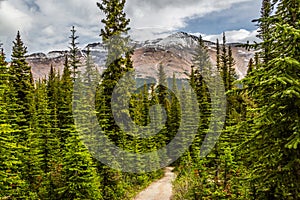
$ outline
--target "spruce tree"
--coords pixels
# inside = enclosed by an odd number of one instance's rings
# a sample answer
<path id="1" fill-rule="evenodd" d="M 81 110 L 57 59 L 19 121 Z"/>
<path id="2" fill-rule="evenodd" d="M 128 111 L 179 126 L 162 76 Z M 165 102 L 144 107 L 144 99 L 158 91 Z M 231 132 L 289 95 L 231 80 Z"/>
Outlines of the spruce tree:
<path id="1" fill-rule="evenodd" d="M 3 50 L 2 45 L 4 44 L 0 43 L 0 63 L 1 67 L 5 67 L 4 66 L 6 67 L 7 66 L 7 62 L 5 61 L 5 57 L 4 48 Z"/>
<path id="2" fill-rule="evenodd" d="M 46 85 L 46 91 L 47 99 L 46 99 L 48 106 L 47 108 L 49 112 L 49 116 L 50 128 L 51 134 L 57 138 L 60 138 L 59 133 L 59 112 L 60 86 L 60 77 L 58 73 L 55 70 L 51 64 L 50 71 L 48 77 L 48 79 Z"/>
<path id="3" fill-rule="evenodd" d="M 88 150 L 83 143 L 82 139 L 82 135 L 79 134 L 81 130 L 80 127 L 75 126 L 74 115 L 73 111 L 77 112 L 76 108 L 78 104 L 87 103 L 79 101 L 82 99 L 77 98 L 84 90 L 81 74 L 76 72 L 76 65 L 72 66 L 75 71 L 75 77 L 70 68 L 72 63 L 72 59 L 69 60 L 66 55 L 63 73 L 60 81 L 59 90 L 58 116 L 59 120 L 61 152 L 63 158 L 60 162 L 62 167 L 60 173 L 62 183 L 57 185 L 54 191 L 58 196 L 55 198 L 66 199 L 101 199 L 100 179 L 97 174 L 95 165 Z M 78 55 L 74 55 L 76 60 Z"/>
<path id="4" fill-rule="evenodd" d="M 143 106 L 141 119 L 140 121 L 141 125 L 145 126 L 149 124 L 150 120 L 149 118 L 150 104 L 149 89 L 149 85 L 145 84 L 147 83 L 145 81 L 144 86 L 142 92 L 142 104 Z"/>
<path id="5" fill-rule="evenodd" d="M 101 2 L 97 2 L 98 8 L 105 14 L 105 18 L 100 21 L 104 24 L 100 34 L 103 43 L 108 52 L 108 53 L 105 65 L 106 68 L 102 75 L 101 83 L 97 90 L 96 105 L 100 125 L 105 133 L 111 141 L 123 148 L 127 137 L 122 128 L 117 125 L 112 112 L 112 96 L 114 89 L 117 85 L 118 81 L 125 75 L 125 73 L 133 70 L 131 58 L 133 51 L 129 45 L 129 37 L 127 34 L 130 28 L 128 26 L 130 20 L 126 18 L 126 14 L 124 12 L 125 0 L 101 0 Z M 113 169 L 109 169 L 109 167 L 99 164 L 98 169 L 103 178 L 102 185 L 104 193 L 103 195 L 105 199 L 119 199 L 124 195 L 125 191 L 123 187 L 123 176 L 121 172 Z M 116 116 L 128 115 L 130 111 L 126 110 L 120 109 Z M 123 93 L 128 94 L 129 89 L 127 85 L 121 90 L 128 90 Z M 122 97 L 118 97 L 117 100 L 121 100 L 123 102 Z M 99 102 L 100 98 L 102 102 Z"/>
<path id="6" fill-rule="evenodd" d="M 156 88 L 156 89 L 158 96 L 159 103 L 165 108 L 167 112 L 169 111 L 170 103 L 168 99 L 168 90 L 167 86 L 168 86 L 167 80 L 167 76 L 165 72 L 164 68 L 162 64 L 160 64 L 158 70 L 157 77 L 158 75 L 158 84 Z"/>
<path id="7" fill-rule="evenodd" d="M 58 127 L 58 109 L 59 97 L 60 77 L 58 73 L 55 70 L 52 65 L 51 65 L 46 86 L 47 93 L 48 107 L 49 111 L 50 109 L 50 114 L 51 130 L 52 134 L 57 135 Z"/>
<path id="8" fill-rule="evenodd" d="M 197 46 L 194 53 L 193 57 L 193 61 L 194 65 L 192 67 L 192 72 L 190 82 L 197 95 L 197 100 L 199 105 L 200 115 L 199 128 L 198 133 L 194 141 L 191 151 L 191 155 L 193 159 L 198 160 L 197 158 L 200 154 L 200 150 L 201 144 L 207 132 L 209 122 L 211 113 L 210 98 L 208 87 L 208 81 L 210 81 L 212 65 L 209 57 L 207 48 L 205 45 L 201 35 L 197 39 Z"/>
<path id="9" fill-rule="evenodd" d="M 28 143 L 30 135 L 34 132 L 33 128 L 35 124 L 34 119 L 35 112 L 34 91 L 34 86 L 31 68 L 26 61 L 26 57 L 27 49 L 21 39 L 20 33 L 18 31 L 15 41 L 13 42 L 12 59 L 11 64 L 8 71 L 9 75 L 9 89 L 6 98 L 9 103 L 7 106 L 9 123 L 11 124 L 13 132 L 12 134 L 15 138 L 20 151 L 16 155 L 20 156 L 18 159 L 22 161 L 22 166 L 19 166 L 22 173 L 22 178 L 31 186 L 29 187 L 34 187 L 34 174 L 30 171 L 34 171 L 32 163 L 35 161 L 30 159 L 30 151 Z M 31 192 L 35 189 L 30 190 L 32 191 L 27 191 L 29 196 Z"/>
<path id="10" fill-rule="evenodd" d="M 181 120 L 180 94 L 177 85 L 177 80 L 174 72 L 173 76 L 172 85 L 172 90 L 170 95 L 171 97 L 170 105 L 170 109 L 168 115 L 168 120 L 166 126 L 167 126 L 167 130 L 166 134 L 168 141 L 171 141 L 176 135 L 180 126 Z M 170 157 L 172 156 L 172 152 L 168 152 L 168 156 Z M 173 147 L 172 150 L 174 149 Z"/>
<path id="11" fill-rule="evenodd" d="M 102 116 L 105 117 L 107 125 L 104 130 L 113 133 L 110 137 L 115 143 L 118 139 L 118 133 L 120 129 L 115 123 L 111 110 L 111 97 L 114 89 L 121 77 L 127 72 L 133 69 L 131 58 L 132 52 L 131 48 L 128 46 L 129 38 L 130 37 L 126 36 L 130 28 L 128 26 L 130 20 L 126 18 L 126 14 L 124 12 L 125 0 L 115 0 L 111 1 L 107 0 L 102 0 L 100 4 L 98 1 L 97 5 L 102 12 L 106 15 L 106 18 L 101 21 L 104 25 L 104 29 L 101 29 L 101 33 L 102 41 L 105 47 L 108 51 L 108 54 L 105 65 L 106 69 L 102 75 L 102 80 L 101 85 L 102 91 L 100 91 L 101 95 L 103 96 L 103 100 L 107 109 L 103 110 L 98 109 Z"/>
<path id="12" fill-rule="evenodd" d="M 21 167 L 23 164 L 21 160 L 19 159 L 23 151 L 23 146 L 17 145 L 18 138 L 13 135 L 14 132 L 10 124 L 8 112 L 8 106 L 9 102 L 5 95 L 9 93 L 8 78 L 8 69 L 4 54 L 3 49 L 1 49 L 0 58 L 0 164 L 0 199 L 12 199 L 16 198 L 18 199 L 22 199 L 26 198 L 28 194 L 29 186 L 26 181 L 22 177 L 22 172 Z"/>
<path id="13" fill-rule="evenodd" d="M 257 24 L 259 28 L 259 33 L 258 38 L 264 41 L 264 42 L 257 45 L 259 46 L 255 48 L 260 48 L 264 51 L 260 53 L 262 60 L 263 58 L 264 63 L 269 63 L 267 62 L 271 59 L 270 55 L 271 51 L 271 42 L 270 44 L 271 35 L 270 33 L 272 24 L 271 15 L 274 9 L 272 5 L 271 0 L 263 0 L 262 3 L 261 13 L 261 17 L 259 19 L 253 20 L 253 22 L 257 22 Z"/>
<path id="14" fill-rule="evenodd" d="M 179 98 L 179 91 L 177 85 L 177 80 L 174 72 L 173 76 L 173 80 L 171 97 L 170 110 L 168 119 L 168 138 L 171 139 L 175 136 L 177 132 L 180 125 L 181 117 L 181 113 Z"/>
<path id="15" fill-rule="evenodd" d="M 247 72 L 247 76 L 251 74 L 249 73 L 252 73 L 254 69 L 255 65 L 254 67 L 254 63 L 252 57 L 249 61 L 248 66 Z"/>
<path id="16" fill-rule="evenodd" d="M 89 89 L 96 88 L 100 81 L 100 75 L 98 71 L 92 58 L 90 49 L 88 47 L 87 51 L 87 55 L 85 65 L 85 73 L 83 75 L 83 82 L 88 84 L 86 85 L 89 86 Z"/>
<path id="17" fill-rule="evenodd" d="M 218 70 L 220 71 L 221 67 L 220 54 L 220 48 L 219 39 L 217 39 L 216 42 L 216 65 Z"/>
<path id="18" fill-rule="evenodd" d="M 70 132 L 74 131 L 73 130 L 74 122 L 72 111 L 72 103 L 73 87 L 73 83 L 72 74 L 68 60 L 68 58 L 66 55 L 65 59 L 64 68 L 62 76 L 60 82 L 59 90 L 58 119 L 59 124 L 58 125 L 60 130 L 59 131 L 59 135 L 61 147 L 62 151 L 65 147 L 67 138 L 69 137 Z"/>
<path id="19" fill-rule="evenodd" d="M 229 82 L 228 69 L 228 56 L 227 52 L 226 39 L 225 32 L 223 32 L 223 42 L 221 48 L 221 56 L 220 54 L 221 65 L 220 72 L 223 79 L 224 87 L 225 85 L 225 90 L 228 91 L 229 89 L 229 84 L 228 86 Z"/>
<path id="20" fill-rule="evenodd" d="M 56 134 L 53 134 L 51 124 L 51 112 L 48 106 L 48 102 L 46 87 L 46 81 L 39 81 L 36 85 L 35 97 L 36 105 L 36 111 L 35 118 L 36 124 L 34 132 L 30 135 L 29 142 L 31 152 L 31 156 L 36 158 L 35 162 L 33 162 L 33 166 L 35 170 L 31 170 L 35 175 L 36 180 L 35 185 L 38 193 L 41 198 L 49 198 L 54 195 L 55 184 L 54 184 L 52 175 L 58 163 L 60 157 L 59 152 L 59 139 Z"/>
<path id="21" fill-rule="evenodd" d="M 299 199 L 300 196 L 299 189 L 300 178 L 299 173 L 299 158 L 300 154 L 299 147 L 299 128 L 300 98 L 299 93 L 300 89 L 299 78 L 300 71 L 299 36 L 299 20 L 300 14 L 299 5 L 299 1 L 289 0 L 280 0 L 278 4 L 275 14 L 268 17 L 262 16 L 260 20 L 265 23 L 260 25 L 269 24 L 269 31 L 262 33 L 268 35 L 261 43 L 262 50 L 261 56 L 264 62 L 259 65 L 259 69 L 250 75 L 245 81 L 251 85 L 249 93 L 255 101 L 257 108 L 257 115 L 254 119 L 250 120 L 248 130 L 251 130 L 251 136 L 245 144 L 248 150 L 244 152 L 249 155 L 247 161 L 247 167 L 250 167 L 252 174 L 251 179 L 253 196 L 257 199 Z M 266 52 L 268 52 L 269 58 L 265 60 Z"/>
<path id="22" fill-rule="evenodd" d="M 63 166 L 62 171 L 62 176 L 63 186 L 57 190 L 60 199 L 92 199 L 97 200 L 102 198 L 100 190 L 100 180 L 96 172 L 96 168 L 86 147 L 83 145 L 79 135 L 75 132 L 72 132 L 66 141 L 66 152 L 64 156 Z"/>
<path id="23" fill-rule="evenodd" d="M 95 110 L 95 104 L 97 96 L 96 91 L 100 81 L 100 75 L 96 68 L 96 67 L 90 54 L 90 51 L 88 47 L 87 54 L 85 64 L 85 70 L 82 76 L 78 76 L 75 83 L 74 87 L 73 98 L 73 108 L 74 112 L 73 112 L 76 123 L 79 127 L 80 131 L 85 138 L 85 144 L 93 151 L 98 148 L 97 143 L 99 140 L 95 131 L 99 125 L 91 123 L 91 116 L 98 114 Z"/>
<path id="24" fill-rule="evenodd" d="M 15 103 L 18 104 L 19 110 L 18 112 L 12 111 L 15 114 L 19 115 L 20 119 L 17 123 L 20 128 L 25 130 L 29 130 L 32 122 L 31 120 L 34 113 L 33 99 L 34 87 L 33 79 L 31 71 L 31 68 L 26 61 L 26 57 L 27 49 L 21 39 L 20 32 L 18 32 L 15 40 L 13 43 L 12 57 L 12 61 L 9 70 L 9 83 L 11 90 L 15 95 Z M 25 131 L 19 138 L 24 142 L 29 138 Z"/>
<path id="25" fill-rule="evenodd" d="M 158 132 L 153 138 L 153 142 L 155 143 L 155 147 L 153 148 L 159 149 L 165 147 L 168 141 L 167 134 L 166 136 L 167 129 L 164 123 L 162 122 L 168 122 L 166 121 L 167 114 L 164 109 L 162 105 L 158 106 L 159 102 L 158 93 L 157 95 L 156 89 L 154 84 L 151 85 L 150 103 L 150 107 L 154 106 L 153 110 L 149 112 L 151 122 L 151 126 L 150 127 L 152 133 L 153 131 Z M 167 154 L 169 152 L 163 152 L 159 159 L 160 163 L 168 159 Z"/>
<path id="26" fill-rule="evenodd" d="M 80 62 L 79 57 L 80 51 L 78 47 L 79 42 L 78 44 L 77 39 L 80 37 L 76 35 L 76 30 L 74 26 L 73 25 L 70 31 L 71 31 L 71 36 L 68 38 L 72 41 L 70 41 L 70 45 L 69 49 L 70 51 L 69 62 L 72 72 L 72 76 L 74 81 L 77 76 L 78 72 L 78 67 L 80 67 Z"/>
<path id="27" fill-rule="evenodd" d="M 233 57 L 231 45 L 230 47 L 229 45 L 228 50 L 228 89 L 231 90 L 234 88 L 234 81 L 238 80 L 236 79 L 238 78 L 234 67 L 236 63 Z"/>

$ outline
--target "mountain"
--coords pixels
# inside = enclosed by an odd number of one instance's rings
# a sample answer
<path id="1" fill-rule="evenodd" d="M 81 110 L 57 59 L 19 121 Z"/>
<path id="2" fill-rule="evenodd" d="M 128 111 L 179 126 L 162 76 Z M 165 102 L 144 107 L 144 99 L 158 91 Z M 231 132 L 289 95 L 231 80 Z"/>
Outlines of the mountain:
<path id="1" fill-rule="evenodd" d="M 131 42 L 135 49 L 134 54 L 132 57 L 134 67 L 136 71 L 136 77 L 144 79 L 153 78 L 157 78 L 158 68 L 161 63 L 162 64 L 168 77 L 172 77 L 173 73 L 175 73 L 177 78 L 183 79 L 187 78 L 187 74 L 189 74 L 191 69 L 193 53 L 197 44 L 196 37 L 183 32 L 179 32 L 166 37 L 153 40 L 149 40 L 141 42 L 133 41 Z M 33 76 L 35 80 L 47 77 L 51 65 L 57 70 L 62 73 L 65 56 L 69 51 L 52 51 L 47 54 L 41 53 L 35 53 L 27 56 L 27 61 L 32 67 Z M 235 68 L 239 78 L 243 78 L 247 71 L 247 66 L 250 59 L 254 54 L 254 52 L 245 50 L 246 49 L 240 47 L 236 44 L 227 44 L 232 46 L 233 56 L 236 62 Z M 105 69 L 104 65 L 107 54 L 107 52 L 101 43 L 88 44 L 84 49 L 81 50 L 79 56 L 83 64 L 86 57 L 87 50 L 89 47 L 93 60 L 101 73 Z M 216 64 L 216 44 L 209 41 L 205 41 L 205 44 L 208 48 L 211 60 L 214 65 Z"/>

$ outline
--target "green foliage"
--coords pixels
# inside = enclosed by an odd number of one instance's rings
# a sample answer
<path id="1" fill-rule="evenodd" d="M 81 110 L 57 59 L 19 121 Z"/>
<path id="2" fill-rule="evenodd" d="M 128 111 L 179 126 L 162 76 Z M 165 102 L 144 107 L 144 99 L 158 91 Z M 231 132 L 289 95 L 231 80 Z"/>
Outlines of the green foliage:
<path id="1" fill-rule="evenodd" d="M 8 107 L 8 102 L 6 97 L 5 99 L 5 94 L 9 93 L 8 80 L 8 76 L 7 64 L 5 61 L 5 56 L 2 49 L 0 56 L 0 164 L 0 198 L 24 198 L 29 194 L 25 191 L 28 190 L 28 185 L 26 181 L 22 178 L 22 174 L 21 167 L 23 163 L 19 158 L 22 151 L 24 147 L 20 145 L 17 145 L 17 138 L 13 134 L 13 130 L 9 122 Z"/>
<path id="2" fill-rule="evenodd" d="M 160 104 L 165 108 L 168 113 L 169 110 L 169 103 L 170 105 L 168 98 L 168 92 L 167 85 L 168 87 L 167 81 L 167 77 L 162 64 L 160 64 L 158 70 L 158 86 L 156 88 L 158 96 L 158 100 L 159 104 Z"/>
<path id="3" fill-rule="evenodd" d="M 69 137 L 69 133 L 72 129 L 73 124 L 74 126 L 74 121 L 72 111 L 72 105 L 73 85 L 72 72 L 71 72 L 67 57 L 66 56 L 65 60 L 63 73 L 60 81 L 60 85 L 58 93 L 59 94 L 58 105 L 58 119 L 59 135 L 61 147 L 62 151 L 65 147 L 67 138 Z"/>
<path id="4" fill-rule="evenodd" d="M 73 114 L 79 112 L 82 118 L 94 113 L 98 116 L 100 126 L 115 144 L 127 151 L 137 153 L 145 153 L 155 151 L 167 145 L 177 133 L 180 127 L 184 122 L 182 145 L 191 134 L 189 129 L 199 120 L 199 126 L 194 142 L 178 161 L 174 163 L 178 174 L 173 190 L 173 199 L 300 199 L 300 160 L 300 134 L 299 130 L 300 96 L 300 21 L 299 0 L 263 0 L 260 19 L 254 20 L 259 26 L 259 37 L 263 42 L 251 45 L 258 51 L 249 62 L 247 75 L 242 81 L 236 81 L 237 77 L 234 68 L 235 63 L 231 46 L 226 44 L 225 33 L 221 46 L 217 40 L 216 59 L 216 66 L 212 66 L 208 51 L 201 36 L 197 40 L 189 82 L 198 97 L 194 97 L 192 91 L 185 88 L 178 89 L 175 74 L 173 77 L 172 92 L 167 88 L 167 77 L 162 64 L 158 69 L 158 86 L 145 84 L 139 91 L 132 92 L 131 88 L 136 84 L 133 78 L 128 78 L 115 88 L 125 73 L 133 71 L 131 58 L 133 51 L 128 44 L 129 20 L 124 12 L 125 0 L 103 0 L 96 5 L 105 14 L 104 25 L 100 35 L 105 46 L 109 53 L 104 74 L 100 77 L 88 48 L 84 71 L 81 75 L 78 69 L 81 66 L 76 31 L 73 25 L 71 31 L 69 53 L 65 60 L 63 74 L 60 76 L 51 65 L 48 80 L 33 81 L 31 68 L 26 61 L 27 49 L 22 40 L 19 31 L 13 44 L 12 60 L 9 66 L 5 59 L 5 54 L 0 46 L 0 199 L 132 199 L 137 192 L 162 175 L 162 170 L 146 173 L 132 174 L 109 168 L 92 157 L 95 152 L 89 152 L 83 142 L 91 142 L 93 149 L 97 149 L 97 138 L 83 139 L 79 133 L 89 131 L 95 127 L 76 127 Z M 225 86 L 227 105 L 225 126 L 218 144 L 207 156 L 203 157 L 202 147 L 205 135 L 215 130 L 222 120 L 220 116 L 214 122 L 214 126 L 210 126 L 213 114 L 220 111 L 221 99 L 217 97 L 213 90 L 220 86 L 216 83 L 211 83 L 218 71 Z M 152 165 L 156 168 L 171 157 L 173 152 L 162 152 L 162 155 L 155 154 L 148 160 L 142 157 L 138 160 L 131 159 L 126 161 L 134 166 L 137 161 L 141 166 Z M 113 117 L 132 119 L 135 125 L 146 127 L 151 124 L 145 131 L 149 133 L 158 132 L 155 136 L 140 138 L 135 135 L 140 130 L 127 126 L 128 134 L 125 130 L 126 123 L 118 125 Z M 114 90 L 124 95 L 115 96 L 117 103 L 129 103 L 129 108 L 116 105 L 121 111 L 112 115 L 112 94 Z M 82 105 L 83 111 L 74 110 L 77 105 Z M 200 121 L 196 116 L 195 110 L 200 110 Z M 86 97 L 79 101 L 78 94 Z M 168 120 L 162 124 L 165 114 Z M 74 86 L 79 87 L 74 92 Z M 176 146 L 175 151 L 181 149 Z"/>
<path id="5" fill-rule="evenodd" d="M 19 135 L 19 141 L 25 142 L 28 138 L 28 134 L 29 128 L 32 122 L 31 120 L 34 112 L 33 99 L 33 88 L 34 90 L 31 68 L 26 61 L 25 57 L 27 52 L 27 49 L 21 39 L 20 33 L 18 31 L 15 41 L 12 43 L 14 44 L 12 54 L 12 61 L 8 71 L 9 75 L 9 83 L 10 91 L 9 95 L 10 101 L 10 107 L 15 107 L 8 110 L 10 114 L 18 118 L 15 122 L 20 129 L 25 131 Z"/>
<path id="6" fill-rule="evenodd" d="M 70 41 L 70 48 L 69 46 L 70 53 L 69 62 L 72 72 L 72 76 L 74 80 L 77 76 L 78 72 L 78 68 L 80 65 L 80 61 L 78 57 L 80 53 L 79 51 L 77 39 L 80 37 L 76 35 L 76 31 L 74 26 L 72 26 L 71 31 L 71 36 L 68 38 L 72 41 Z"/>
<path id="7" fill-rule="evenodd" d="M 75 131 L 70 134 L 67 140 L 66 151 L 64 158 L 62 171 L 62 175 L 63 187 L 58 189 L 59 198 L 64 199 L 102 199 L 100 191 L 100 181 L 96 171 L 95 167 L 88 151 L 84 145 Z"/>
<path id="8" fill-rule="evenodd" d="M 117 142 L 118 138 L 119 127 L 115 124 L 113 116 L 111 110 L 111 97 L 114 89 L 118 82 L 125 73 L 130 71 L 133 69 L 132 64 L 130 57 L 133 52 L 128 46 L 129 37 L 125 36 L 128 30 L 129 19 L 126 19 L 126 15 L 123 10 L 125 5 L 125 0 L 120 1 L 116 0 L 112 1 L 102 0 L 101 3 L 97 3 L 97 5 L 102 12 L 106 15 L 106 18 L 102 20 L 104 27 L 101 31 L 101 35 L 103 43 L 108 51 L 108 55 L 106 61 L 106 66 L 107 68 L 102 75 L 101 89 L 100 93 L 105 109 L 101 109 L 99 106 L 97 109 L 102 118 L 105 118 L 105 124 L 100 125 L 105 128 L 105 131 L 111 132 L 110 139 L 115 142 Z"/>
<path id="9" fill-rule="evenodd" d="M 258 22 L 262 30 L 259 36 L 264 39 L 260 46 L 262 50 L 260 56 L 264 61 L 258 65 L 257 70 L 250 74 L 244 81 L 247 87 L 247 93 L 253 100 L 256 106 L 254 119 L 248 118 L 246 129 L 249 131 L 250 135 L 242 147 L 246 149 L 242 152 L 247 154 L 246 165 L 250 170 L 251 174 L 250 180 L 252 189 L 252 195 L 257 199 L 299 199 L 299 144 L 299 94 L 299 44 L 299 1 L 283 0 L 279 2 L 275 13 L 271 15 L 270 6 L 270 1 L 263 1 L 262 16 Z"/>
<path id="10" fill-rule="evenodd" d="M 34 132 L 30 135 L 29 142 L 30 150 L 31 157 L 36 159 L 32 159 L 33 172 L 35 176 L 35 187 L 38 193 L 41 198 L 50 198 L 55 188 L 52 178 L 52 174 L 55 170 L 54 166 L 57 165 L 59 158 L 59 140 L 58 135 L 51 131 L 51 112 L 48 107 L 48 100 L 45 81 L 39 81 L 36 86 L 35 96 L 36 108 L 35 119 L 36 123 Z"/>
<path id="11" fill-rule="evenodd" d="M 167 125 L 167 129 L 168 129 L 166 136 L 167 135 L 169 141 L 173 139 L 176 135 L 180 126 L 181 120 L 181 107 L 180 102 L 183 103 L 183 99 L 180 100 L 180 94 L 177 85 L 175 74 L 173 74 L 173 80 L 171 98 L 170 109 L 168 117 Z M 169 154 L 172 154 L 172 152 L 169 152 Z"/>
<path id="12" fill-rule="evenodd" d="M 20 105 L 22 111 L 27 119 L 31 118 L 33 114 L 33 102 L 32 104 L 33 95 L 32 97 L 34 85 L 33 87 L 33 79 L 31 71 L 31 68 L 26 61 L 26 57 L 27 49 L 21 39 L 20 32 L 18 32 L 15 41 L 12 43 L 14 44 L 11 57 L 12 61 L 9 70 L 9 81 L 11 89 L 16 93 L 16 98 L 17 102 L 16 103 Z M 28 123 L 20 124 L 20 126 L 27 126 L 30 124 Z"/>
<path id="13" fill-rule="evenodd" d="M 198 133 L 195 139 L 191 150 L 191 154 L 193 158 L 197 160 L 200 155 L 200 150 L 201 144 L 204 139 L 205 135 L 207 132 L 211 115 L 211 99 L 208 87 L 208 83 L 211 79 L 212 71 L 212 65 L 209 57 L 208 50 L 204 44 L 202 37 L 200 35 L 197 41 L 198 43 L 194 55 L 193 60 L 194 64 L 192 67 L 192 71 L 190 80 L 190 84 L 193 88 L 197 96 L 198 105 L 193 106 L 199 106 L 200 114 L 199 128 Z"/>

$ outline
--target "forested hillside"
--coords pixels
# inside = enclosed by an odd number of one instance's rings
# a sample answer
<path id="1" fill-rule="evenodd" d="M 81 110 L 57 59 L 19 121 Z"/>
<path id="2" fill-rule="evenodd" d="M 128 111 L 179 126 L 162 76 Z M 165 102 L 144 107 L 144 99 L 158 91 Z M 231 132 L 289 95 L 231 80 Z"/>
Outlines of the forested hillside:
<path id="1" fill-rule="evenodd" d="M 4 50 L 0 51 L 0 200 L 15 199 L 101 199 L 106 200 L 133 199 L 138 193 L 152 182 L 163 176 L 163 167 L 172 166 L 177 176 L 173 184 L 173 200 L 194 199 L 300 199 L 300 38 L 300 2 L 296 0 L 262 0 L 261 18 L 252 21 L 259 27 L 260 43 L 246 44 L 242 48 L 257 52 L 249 62 L 247 76 L 239 81 L 235 68 L 236 62 L 233 56 L 232 45 L 227 45 L 225 32 L 222 41 L 216 40 L 216 63 L 211 63 L 209 50 L 201 36 L 197 37 L 188 81 L 180 81 L 173 75 L 172 83 L 167 81 L 166 66 L 160 63 L 157 74 L 158 81 L 141 85 L 135 80 L 132 56 L 134 52 L 128 34 L 130 21 L 124 11 L 126 0 L 102 0 L 95 5 L 106 17 L 102 19 L 103 29 L 99 28 L 100 40 L 108 53 L 105 62 L 105 72 L 99 73 L 88 48 L 86 60 L 80 59 L 79 47 L 80 35 L 75 26 L 71 27 L 68 46 L 69 52 L 65 57 L 63 72 L 56 71 L 52 65 L 46 78 L 34 80 L 31 67 L 26 60 L 27 52 L 26 44 L 18 31 L 13 44 L 11 62 L 7 62 Z"/>

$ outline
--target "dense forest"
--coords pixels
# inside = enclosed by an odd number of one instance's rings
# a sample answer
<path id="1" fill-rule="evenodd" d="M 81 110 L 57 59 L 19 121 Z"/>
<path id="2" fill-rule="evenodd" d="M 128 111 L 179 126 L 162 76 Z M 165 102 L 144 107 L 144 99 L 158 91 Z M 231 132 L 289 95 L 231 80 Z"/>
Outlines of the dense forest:
<path id="1" fill-rule="evenodd" d="M 33 80 L 30 66 L 26 61 L 27 48 L 18 32 L 13 43 L 11 61 L 7 64 L 4 50 L 0 54 L 0 199 L 101 199 L 106 200 L 132 199 L 138 192 L 163 175 L 162 167 L 170 161 L 178 177 L 173 183 L 173 200 L 196 199 L 300 199 L 300 21 L 300 0 L 263 0 L 260 18 L 252 21 L 259 27 L 260 43 L 242 45 L 247 49 L 254 49 L 256 53 L 249 63 L 246 77 L 238 81 L 234 67 L 235 63 L 230 45 L 226 44 L 226 34 L 221 41 L 217 41 L 216 66 L 211 64 L 207 49 L 201 36 L 198 37 L 189 79 L 179 88 L 174 74 L 172 84 L 168 84 L 163 65 L 159 66 L 157 84 L 146 84 L 132 92 L 136 85 L 133 75 L 123 79 L 124 75 L 135 71 L 131 59 L 134 49 L 128 45 L 130 39 L 128 35 L 130 21 L 124 12 L 125 0 L 102 0 L 96 5 L 105 15 L 100 35 L 108 54 L 106 61 L 106 69 L 102 75 L 98 72 L 88 51 L 86 60 L 83 64 L 78 57 L 78 36 L 73 25 L 70 33 L 69 54 L 66 56 L 62 75 L 51 66 L 47 79 Z M 97 125 L 109 140 L 117 147 L 138 156 L 126 157 L 126 161 L 112 160 L 112 167 L 102 162 L 103 157 L 111 159 L 112 150 L 100 144 L 104 140 L 89 121 L 93 119 L 89 116 L 97 116 Z M 130 118 L 137 127 L 122 121 Z M 185 151 L 180 150 L 191 141 L 191 134 L 193 140 Z M 147 132 L 146 136 L 140 135 L 141 130 Z M 174 155 L 182 155 L 174 161 Z M 85 70 L 79 70 L 83 65 Z M 171 148 L 164 148 L 167 144 Z"/>

